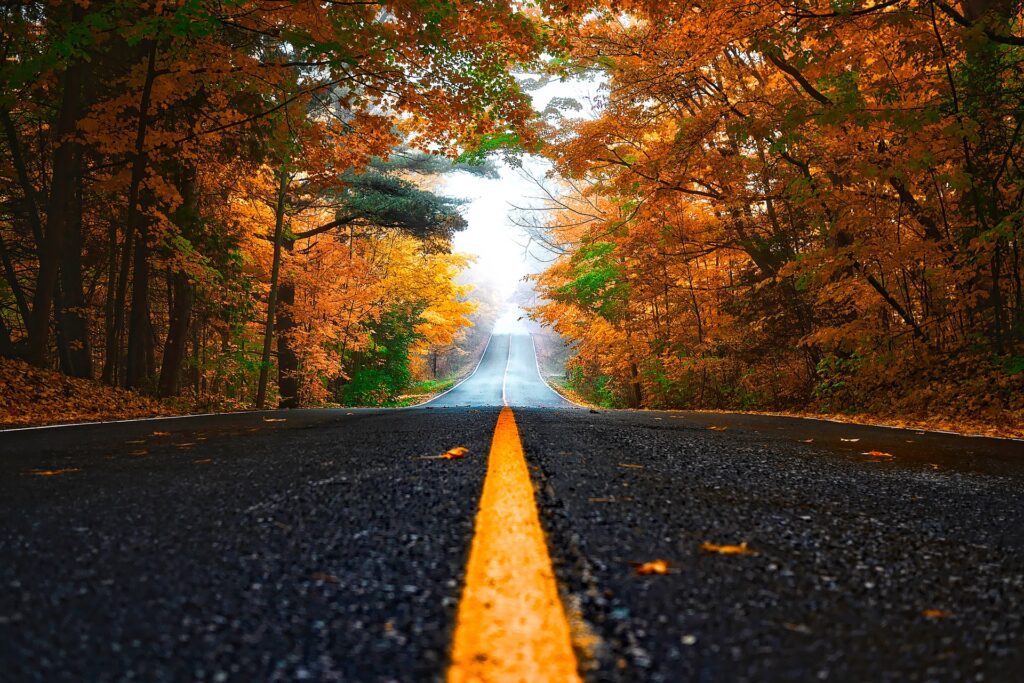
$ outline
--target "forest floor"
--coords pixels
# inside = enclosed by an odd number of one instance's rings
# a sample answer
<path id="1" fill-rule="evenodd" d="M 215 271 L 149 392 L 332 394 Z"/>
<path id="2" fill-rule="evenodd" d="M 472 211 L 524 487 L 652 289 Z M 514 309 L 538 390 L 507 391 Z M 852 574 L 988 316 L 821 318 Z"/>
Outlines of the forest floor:
<path id="1" fill-rule="evenodd" d="M 63 423 L 99 421 L 188 414 L 188 408 L 179 402 L 171 403 L 143 396 L 133 391 L 106 386 L 94 380 L 72 378 L 55 371 L 39 369 L 20 361 L 0 358 L 0 429 Z M 1007 410 L 992 416 L 967 417 L 960 415 L 898 415 L 883 413 L 847 413 L 804 411 L 726 410 L 704 409 L 699 412 L 812 418 L 855 424 L 869 424 L 1008 438 L 1024 438 L 1024 413 Z M 448 390 L 471 373 L 476 366 L 474 362 L 466 364 L 462 371 L 449 377 L 417 382 L 395 403 L 394 407 L 411 406 L 423 403 Z M 574 403 L 590 407 L 589 402 L 566 384 L 564 376 L 550 372 L 551 365 L 545 362 L 545 343 L 537 345 L 546 380 L 556 391 Z M 201 412 L 235 412 L 241 408 L 206 408 Z"/>
<path id="2" fill-rule="evenodd" d="M 180 411 L 172 406 L 125 389 L 113 388 L 94 380 L 74 378 L 55 371 L 40 369 L 22 361 L 0 358 L 0 427 L 20 427 L 59 423 L 138 418 L 175 414 Z"/>
<path id="3" fill-rule="evenodd" d="M 696 412 L 714 414 L 754 415 L 804 418 L 853 424 L 936 431 L 971 436 L 1024 439 L 1024 413 L 1005 412 L 993 418 L 967 418 L 960 416 L 939 415 L 929 416 L 898 416 L 882 413 L 847 413 L 799 411 L 736 410 L 689 408 L 643 409 L 652 412 Z M 583 406 L 605 410 L 615 409 L 593 404 L 567 384 L 564 375 L 546 375 L 545 379 L 549 385 L 564 397 L 572 402 Z"/>

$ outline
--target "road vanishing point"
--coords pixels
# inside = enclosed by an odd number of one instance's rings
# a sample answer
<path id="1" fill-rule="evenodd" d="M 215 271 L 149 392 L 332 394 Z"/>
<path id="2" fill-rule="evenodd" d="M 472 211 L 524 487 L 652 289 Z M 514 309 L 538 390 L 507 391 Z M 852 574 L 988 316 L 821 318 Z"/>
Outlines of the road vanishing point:
<path id="1" fill-rule="evenodd" d="M 568 402 L 543 382 L 529 334 L 494 334 L 473 374 L 448 392 L 417 408 L 270 411 L 0 431 L 0 680 L 7 681 L 658 681 L 1024 681 L 1024 444 L 1015 441 L 771 416 L 664 411 L 591 410 Z"/>

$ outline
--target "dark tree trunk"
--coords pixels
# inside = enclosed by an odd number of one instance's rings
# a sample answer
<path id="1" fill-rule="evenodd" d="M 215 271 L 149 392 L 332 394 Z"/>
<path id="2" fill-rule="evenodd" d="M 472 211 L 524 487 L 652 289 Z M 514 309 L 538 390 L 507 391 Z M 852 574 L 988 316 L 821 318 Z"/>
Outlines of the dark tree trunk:
<path id="1" fill-rule="evenodd" d="M 643 405 L 643 393 L 642 386 L 639 380 L 639 370 L 636 362 L 630 362 L 630 374 L 631 378 L 630 385 L 630 393 L 629 402 L 631 408 L 641 408 Z"/>
<path id="2" fill-rule="evenodd" d="M 285 206 L 289 179 L 286 170 L 282 167 L 279 172 L 279 185 L 276 200 L 273 256 L 270 287 L 268 296 L 267 313 L 261 359 L 260 371 L 255 405 L 256 409 L 263 409 L 265 403 L 272 345 L 272 340 L 276 317 L 284 227 Z"/>
<path id="3" fill-rule="evenodd" d="M 140 228 L 133 256 L 133 269 L 131 293 L 131 306 L 129 318 L 127 355 L 125 372 L 126 376 L 126 385 L 131 388 L 147 388 L 152 377 L 152 368 L 148 360 L 152 334 L 149 298 L 149 276 L 150 272 L 148 236 L 148 229 Z"/>
<path id="4" fill-rule="evenodd" d="M 169 308 L 169 322 L 158 384 L 158 393 L 162 396 L 173 396 L 178 394 L 180 390 L 181 370 L 185 357 L 194 298 L 194 288 L 186 272 L 179 270 L 172 275 Z M 191 241 L 195 239 L 199 218 L 197 173 L 194 168 L 187 167 L 182 171 L 179 186 L 183 202 L 173 217 L 183 237 Z"/>
<path id="5" fill-rule="evenodd" d="M 292 344 L 291 334 L 296 326 L 292 311 L 295 301 L 295 283 L 286 279 L 279 287 L 275 331 L 277 337 L 278 357 L 278 383 L 280 400 L 279 408 L 299 408 L 298 383 L 298 357 Z M 284 240 L 284 248 L 291 253 L 294 247 L 294 240 Z"/>
<path id="6" fill-rule="evenodd" d="M 82 189 L 79 177 L 72 218 L 68 223 L 62 253 L 60 273 L 60 288 L 61 303 L 58 315 L 59 329 L 63 347 L 61 362 L 63 372 L 74 377 L 91 378 L 93 374 L 89 324 L 82 277 Z"/>
<path id="7" fill-rule="evenodd" d="M 126 229 L 136 236 L 132 264 L 131 310 L 129 318 L 128 345 L 125 374 L 127 386 L 137 388 L 145 386 L 152 375 L 152 362 L 147 362 L 152 352 L 152 334 L 149 305 L 149 255 L 148 232 L 139 207 L 141 186 L 146 170 L 148 159 L 145 148 L 152 88 L 156 75 L 155 67 L 157 48 L 155 43 L 151 43 L 148 48 L 146 77 L 140 100 L 135 146 L 135 156 L 129 190 Z M 125 260 L 130 256 L 126 245 Z"/>
<path id="8" fill-rule="evenodd" d="M 125 299 L 126 285 L 121 287 L 121 280 L 127 281 L 127 267 L 121 268 L 125 272 L 119 277 L 119 260 L 118 231 L 116 222 L 111 220 L 108 233 L 109 256 L 104 314 L 104 361 L 101 373 L 101 381 L 112 386 L 117 385 L 117 370 L 120 351 L 119 337 L 123 321 L 123 303 Z M 127 266 L 127 255 L 121 254 L 121 264 Z M 118 308 L 119 294 L 121 304 Z"/>
<path id="9" fill-rule="evenodd" d="M 165 343 L 158 388 L 159 394 L 164 397 L 178 395 L 180 388 L 181 369 L 184 359 L 194 297 L 192 284 L 184 272 L 179 271 L 172 276 L 172 301 L 167 338 Z"/>
<path id="10" fill-rule="evenodd" d="M 80 59 L 74 59 L 65 70 L 62 86 L 62 97 L 54 132 L 55 147 L 45 232 L 39 251 L 39 267 L 33 299 L 32 313 L 28 328 L 30 362 L 44 368 L 48 362 L 50 342 L 50 320 L 53 302 L 57 287 L 60 262 L 68 225 L 75 207 L 73 196 L 81 169 L 75 134 L 81 110 L 82 89 L 87 65 Z M 81 22 L 85 13 L 83 4 L 74 3 L 71 9 L 70 22 L 75 23 Z"/>

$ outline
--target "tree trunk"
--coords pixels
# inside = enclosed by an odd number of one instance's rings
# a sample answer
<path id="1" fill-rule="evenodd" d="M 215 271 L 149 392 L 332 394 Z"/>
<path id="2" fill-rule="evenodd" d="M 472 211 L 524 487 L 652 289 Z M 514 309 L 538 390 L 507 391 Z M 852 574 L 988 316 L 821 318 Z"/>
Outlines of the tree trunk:
<path id="1" fill-rule="evenodd" d="M 131 306 L 129 318 L 127 355 L 126 364 L 126 385 L 130 388 L 146 388 L 151 377 L 152 369 L 147 361 L 150 338 L 152 334 L 149 299 L 149 257 L 148 230 L 140 226 L 133 256 L 133 271 L 131 293 Z"/>
<path id="2" fill-rule="evenodd" d="M 101 381 L 112 386 L 117 385 L 117 370 L 120 347 L 119 343 L 120 325 L 123 325 L 123 305 L 119 310 L 117 296 L 124 289 L 120 286 L 118 260 L 118 231 L 116 221 L 110 220 L 108 234 L 109 256 L 104 311 L 104 361 L 101 373 Z M 123 278 L 126 282 L 128 273 L 124 272 Z M 126 257 L 122 255 L 122 263 L 126 262 Z M 123 304 L 124 297 L 120 300 Z"/>
<path id="3" fill-rule="evenodd" d="M 264 409 L 269 371 L 273 334 L 276 318 L 276 307 L 278 296 L 282 243 L 284 228 L 285 202 L 288 186 L 288 176 L 283 166 L 279 173 L 279 186 L 277 196 L 275 216 L 274 241 L 272 268 L 269 292 L 260 371 L 255 409 Z"/>
<path id="4" fill-rule="evenodd" d="M 90 341 L 90 329 L 82 277 L 82 197 L 81 178 L 79 178 L 74 199 L 74 207 L 63 245 L 60 272 L 60 286 L 61 304 L 58 313 L 58 322 L 64 349 L 61 359 L 62 371 L 71 376 L 91 379 L 93 372 L 92 353 Z"/>
<path id="5" fill-rule="evenodd" d="M 165 397 L 178 395 L 180 388 L 181 370 L 185 356 L 186 344 L 194 298 L 193 287 L 184 271 L 178 271 L 172 277 L 172 300 L 167 337 L 165 344 L 158 385 L 159 395 Z"/>
<path id="6" fill-rule="evenodd" d="M 48 364 L 50 340 L 50 318 L 58 281 L 59 268 L 66 232 L 74 206 L 73 195 L 81 170 L 75 134 L 80 115 L 83 83 L 86 73 L 86 63 L 80 59 L 74 59 L 66 68 L 63 79 L 62 97 L 54 133 L 55 146 L 45 232 L 39 251 L 39 265 L 33 299 L 32 314 L 28 327 L 30 362 L 43 368 Z M 75 2 L 71 9 L 70 21 L 74 24 L 82 21 L 85 13 L 84 5 Z"/>
<path id="7" fill-rule="evenodd" d="M 159 396 L 176 396 L 180 390 L 181 370 L 185 357 L 194 299 L 194 288 L 186 272 L 180 269 L 172 275 L 169 314 L 169 322 L 167 336 L 164 348 L 158 385 Z M 181 180 L 179 184 L 183 202 L 175 213 L 174 220 L 181 230 L 182 236 L 189 240 L 195 240 L 196 228 L 199 217 L 198 181 L 195 169 L 187 167 L 183 170 Z"/>
<path id="8" fill-rule="evenodd" d="M 629 403 L 631 408 L 641 408 L 643 405 L 643 393 L 642 386 L 639 380 L 639 370 L 636 362 L 630 362 L 630 392 Z"/>
<path id="9" fill-rule="evenodd" d="M 291 334 L 296 326 L 292 311 L 295 301 L 295 285 L 293 281 L 286 280 L 279 285 L 278 302 L 281 306 L 276 315 L 275 331 L 277 336 L 278 358 L 278 382 L 280 401 L 279 408 L 299 408 L 298 383 L 298 357 L 292 344 Z M 289 253 L 294 249 L 294 240 L 286 239 L 282 244 Z"/>
<path id="10" fill-rule="evenodd" d="M 152 334 L 149 305 L 149 256 L 148 231 L 140 214 L 139 197 L 148 159 L 145 148 L 149 109 L 153 83 L 155 79 L 156 44 L 151 42 L 148 51 L 146 76 L 140 100 L 135 146 L 135 156 L 129 190 L 129 199 L 126 224 L 128 232 L 136 235 L 132 267 L 131 310 L 129 319 L 128 344 L 126 367 L 126 386 L 134 388 L 142 387 L 150 377 L 152 369 L 147 362 L 152 343 L 151 338 Z M 125 260 L 130 255 L 126 249 Z"/>

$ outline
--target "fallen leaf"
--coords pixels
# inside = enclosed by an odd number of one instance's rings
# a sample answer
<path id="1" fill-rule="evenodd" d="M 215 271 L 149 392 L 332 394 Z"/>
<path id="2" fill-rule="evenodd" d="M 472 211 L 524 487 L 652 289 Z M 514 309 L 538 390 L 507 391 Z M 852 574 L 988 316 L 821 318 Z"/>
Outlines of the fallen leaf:
<path id="1" fill-rule="evenodd" d="M 707 427 L 707 429 L 715 431 L 726 431 L 727 427 L 723 426 L 711 425 Z"/>
<path id="2" fill-rule="evenodd" d="M 737 545 L 721 545 L 709 542 L 703 542 L 700 547 L 700 551 L 728 555 L 757 555 L 756 551 L 750 549 L 745 541 Z"/>
<path id="3" fill-rule="evenodd" d="M 160 431 L 156 431 L 152 432 L 151 436 L 163 437 L 164 436 L 170 436 L 170 432 Z"/>
<path id="4" fill-rule="evenodd" d="M 287 418 L 269 418 L 266 417 L 262 420 L 269 423 L 273 422 L 282 422 L 287 421 Z"/>
<path id="5" fill-rule="evenodd" d="M 619 463 L 619 467 L 630 468 L 639 469 L 643 469 L 644 467 L 643 465 L 630 463 Z"/>
<path id="6" fill-rule="evenodd" d="M 841 438 L 840 440 L 844 442 L 859 442 L 860 438 Z"/>
<path id="7" fill-rule="evenodd" d="M 937 609 L 926 609 L 922 611 L 922 615 L 927 618 L 933 619 L 938 618 L 947 618 L 951 616 L 951 613 L 945 610 Z"/>
<path id="8" fill-rule="evenodd" d="M 28 474 L 38 476 L 54 476 L 66 473 L 81 471 L 79 468 L 60 468 L 62 469 L 48 470 L 35 469 L 27 473 Z"/>
<path id="9" fill-rule="evenodd" d="M 196 443 L 194 442 L 182 442 L 184 443 L 179 443 L 175 444 L 176 447 L 180 449 L 184 449 L 189 448 L 196 445 Z"/>
<path id="10" fill-rule="evenodd" d="M 890 453 L 874 450 L 865 452 L 861 454 L 866 455 L 873 457 L 895 457 Z"/>
<path id="11" fill-rule="evenodd" d="M 801 440 L 802 443 L 813 443 L 814 439 L 812 438 L 808 438 L 810 439 Z"/>
<path id="12" fill-rule="evenodd" d="M 339 579 L 334 575 L 326 573 L 320 572 L 316 572 L 311 575 L 312 580 L 320 581 L 326 583 L 331 583 L 335 584 L 339 583 Z"/>
<path id="13" fill-rule="evenodd" d="M 207 464 L 212 462 L 212 459 L 207 458 L 205 459 L 200 459 L 192 460 L 193 464 Z"/>
<path id="14" fill-rule="evenodd" d="M 469 453 L 469 449 L 461 446 L 452 448 L 439 456 L 442 459 L 458 459 L 464 457 Z"/>
<path id="15" fill-rule="evenodd" d="M 144 456 L 148 454 L 148 451 L 145 449 L 141 449 L 139 450 L 131 451 L 130 455 L 137 456 Z"/>
<path id="16" fill-rule="evenodd" d="M 643 563 L 633 563 L 634 571 L 637 575 L 663 575 L 669 573 L 669 566 L 667 561 L 662 559 L 657 559 Z"/>

